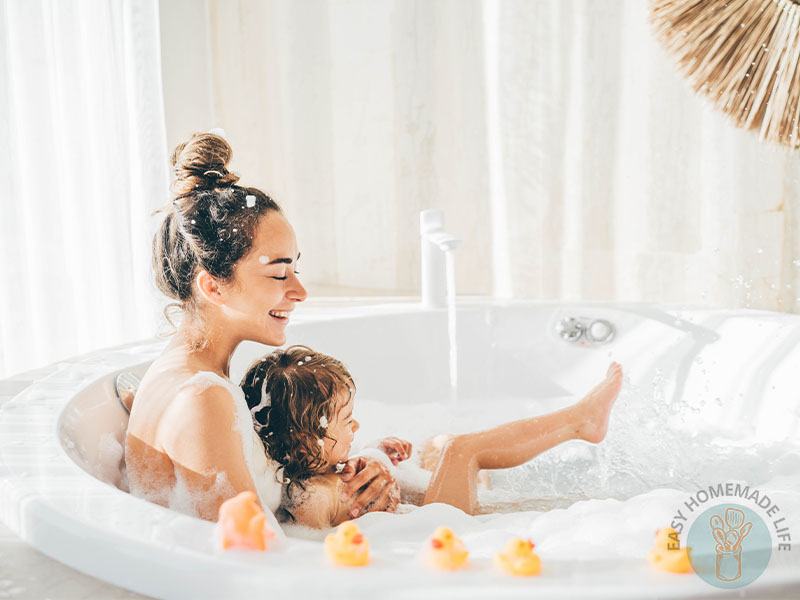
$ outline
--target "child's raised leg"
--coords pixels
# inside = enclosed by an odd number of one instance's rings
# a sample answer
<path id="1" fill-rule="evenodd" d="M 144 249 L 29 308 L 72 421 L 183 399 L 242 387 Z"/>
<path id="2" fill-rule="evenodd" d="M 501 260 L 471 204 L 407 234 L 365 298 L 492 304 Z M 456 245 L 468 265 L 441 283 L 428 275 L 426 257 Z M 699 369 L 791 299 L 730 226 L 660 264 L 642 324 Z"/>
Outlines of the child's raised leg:
<path id="1" fill-rule="evenodd" d="M 486 431 L 455 436 L 444 444 L 441 455 L 425 495 L 424 504 L 444 502 L 472 514 L 478 509 L 476 485 L 476 474 L 481 469 L 495 469 L 508 468 L 525 463 L 540 453 L 568 440 L 577 439 L 598 443 L 604 439 L 607 429 L 610 410 L 619 393 L 622 382 L 622 368 L 616 363 L 612 363 L 608 370 L 606 379 L 593 389 L 577 404 L 549 414 L 507 423 Z"/>

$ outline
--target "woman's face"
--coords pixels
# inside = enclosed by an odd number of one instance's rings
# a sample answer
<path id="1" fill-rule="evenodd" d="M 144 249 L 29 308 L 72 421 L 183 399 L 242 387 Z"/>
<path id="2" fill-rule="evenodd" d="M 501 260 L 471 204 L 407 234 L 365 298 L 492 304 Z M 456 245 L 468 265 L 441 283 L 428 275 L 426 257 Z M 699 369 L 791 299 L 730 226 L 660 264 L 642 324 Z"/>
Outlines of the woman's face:
<path id="1" fill-rule="evenodd" d="M 327 428 L 327 435 L 324 441 L 325 456 L 329 466 L 333 466 L 348 459 L 355 432 L 359 429 L 359 424 L 353 417 L 353 398 L 351 393 L 341 395 L 337 404 L 336 413 Z"/>
<path id="2" fill-rule="evenodd" d="M 296 303 L 305 300 L 307 293 L 297 276 L 297 261 L 299 257 L 294 231 L 284 216 L 276 211 L 270 211 L 261 218 L 254 234 L 254 242 L 250 252 L 235 265 L 233 283 L 224 286 L 224 298 L 222 309 L 228 321 L 226 328 L 236 328 L 241 338 L 279 347 L 286 342 L 285 329 Z"/>

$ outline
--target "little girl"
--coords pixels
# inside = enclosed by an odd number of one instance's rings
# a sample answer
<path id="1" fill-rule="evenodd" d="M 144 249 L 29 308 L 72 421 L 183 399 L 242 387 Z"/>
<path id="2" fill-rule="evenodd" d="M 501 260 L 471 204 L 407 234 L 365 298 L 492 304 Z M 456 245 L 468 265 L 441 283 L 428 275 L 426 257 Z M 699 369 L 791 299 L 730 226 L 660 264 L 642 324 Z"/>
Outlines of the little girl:
<path id="1" fill-rule="evenodd" d="M 258 433 L 269 455 L 282 466 L 288 481 L 278 519 L 316 528 L 329 528 L 358 515 L 350 514 L 351 504 L 342 499 L 343 484 L 336 467 L 347 460 L 358 422 L 352 417 L 355 387 L 351 374 L 340 361 L 304 346 L 275 350 L 252 364 L 243 379 L 242 386 Z M 575 405 L 552 413 L 511 422 L 484 431 L 445 437 L 444 443 L 428 444 L 423 452 L 433 473 L 422 503 L 444 502 L 473 515 L 477 509 L 477 476 L 480 469 L 503 469 L 523 464 L 542 452 L 567 440 L 580 439 L 599 444 L 605 437 L 611 408 L 619 393 L 622 381 L 622 368 L 612 362 L 604 380 Z M 394 463 L 409 457 L 411 444 L 389 437 L 381 446 Z"/>

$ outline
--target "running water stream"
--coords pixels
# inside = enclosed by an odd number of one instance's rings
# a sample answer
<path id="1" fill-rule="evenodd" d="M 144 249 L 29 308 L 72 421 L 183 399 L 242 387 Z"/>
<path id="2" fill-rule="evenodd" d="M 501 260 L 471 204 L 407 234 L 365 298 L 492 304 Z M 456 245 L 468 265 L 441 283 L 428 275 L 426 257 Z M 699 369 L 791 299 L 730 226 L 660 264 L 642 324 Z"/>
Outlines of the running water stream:
<path id="1" fill-rule="evenodd" d="M 455 265 L 454 256 L 455 252 L 453 248 L 445 249 L 446 267 L 447 307 L 447 320 L 449 351 L 449 391 L 450 409 L 455 410 L 458 404 L 458 365 L 457 354 L 456 317 Z"/>

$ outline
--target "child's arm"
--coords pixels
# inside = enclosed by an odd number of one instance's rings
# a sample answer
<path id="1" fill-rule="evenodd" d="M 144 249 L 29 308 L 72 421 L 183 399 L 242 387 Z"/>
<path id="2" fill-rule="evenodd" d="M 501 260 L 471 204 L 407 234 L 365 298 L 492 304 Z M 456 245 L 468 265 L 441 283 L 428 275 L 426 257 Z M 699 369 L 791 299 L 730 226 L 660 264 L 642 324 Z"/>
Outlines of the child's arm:
<path id="1" fill-rule="evenodd" d="M 404 460 L 410 458 L 412 451 L 412 443 L 395 437 L 388 437 L 381 439 L 372 441 L 363 445 L 360 451 L 351 456 L 364 456 L 381 460 L 385 456 L 389 458 L 391 465 L 395 466 Z M 370 453 L 371 448 L 380 451 L 380 454 Z"/>
<path id="2" fill-rule="evenodd" d="M 397 465 L 400 461 L 407 460 L 411 455 L 412 449 L 412 445 L 409 441 L 402 440 L 396 437 L 388 437 L 379 441 L 377 448 L 385 453 L 390 459 L 393 465 Z"/>

